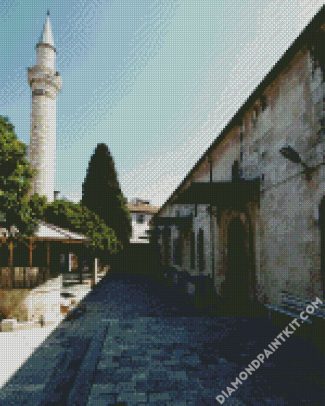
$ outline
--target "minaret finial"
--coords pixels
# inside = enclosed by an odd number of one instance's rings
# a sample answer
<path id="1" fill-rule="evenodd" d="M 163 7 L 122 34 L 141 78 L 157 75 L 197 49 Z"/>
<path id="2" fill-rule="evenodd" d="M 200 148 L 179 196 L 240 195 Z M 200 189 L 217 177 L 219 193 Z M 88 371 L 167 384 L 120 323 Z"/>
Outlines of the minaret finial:
<path id="1" fill-rule="evenodd" d="M 51 24 L 49 16 L 50 15 L 50 11 L 48 9 L 47 13 L 47 17 L 46 17 L 42 32 L 40 38 L 39 43 L 44 43 L 52 46 L 53 48 L 54 46 L 54 41 L 52 31 Z"/>

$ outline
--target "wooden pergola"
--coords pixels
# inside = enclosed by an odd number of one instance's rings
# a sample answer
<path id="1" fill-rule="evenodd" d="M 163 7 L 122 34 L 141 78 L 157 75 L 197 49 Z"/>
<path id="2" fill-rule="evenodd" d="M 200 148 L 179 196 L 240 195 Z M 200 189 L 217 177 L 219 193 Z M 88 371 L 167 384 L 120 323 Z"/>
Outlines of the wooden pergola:
<path id="1" fill-rule="evenodd" d="M 46 262 L 48 267 L 50 266 L 51 252 L 51 243 L 56 242 L 67 244 L 86 244 L 90 240 L 85 236 L 62 228 L 55 225 L 40 221 L 38 225 L 37 229 L 34 235 L 30 237 L 23 243 L 28 246 L 28 266 L 31 267 L 33 266 L 33 250 L 36 248 L 37 242 L 46 242 Z M 3 235 L 2 239 L 8 242 L 9 253 L 8 264 L 9 267 L 12 267 L 14 262 L 14 242 L 15 238 L 9 238 Z"/>
<path id="2" fill-rule="evenodd" d="M 69 230 L 64 229 L 55 225 L 43 222 L 39 222 L 38 228 L 34 236 L 29 238 L 29 266 L 32 266 L 33 258 L 33 250 L 38 242 L 46 242 L 46 258 L 47 266 L 50 266 L 51 250 L 50 251 L 51 242 L 57 242 L 65 244 L 77 244 L 81 245 L 89 242 L 89 238 L 81 234 L 76 233 Z"/>

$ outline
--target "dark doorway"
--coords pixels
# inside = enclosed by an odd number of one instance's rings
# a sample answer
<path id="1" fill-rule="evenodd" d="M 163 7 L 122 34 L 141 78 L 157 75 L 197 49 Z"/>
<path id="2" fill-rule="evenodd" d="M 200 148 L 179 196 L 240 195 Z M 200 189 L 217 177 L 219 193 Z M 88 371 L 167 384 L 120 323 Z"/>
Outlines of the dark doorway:
<path id="1" fill-rule="evenodd" d="M 204 233 L 203 229 L 200 228 L 198 234 L 197 242 L 198 248 L 198 267 L 200 272 L 203 272 L 205 268 L 205 264 L 204 245 Z"/>
<path id="2" fill-rule="evenodd" d="M 0 244 L 0 266 L 3 267 L 8 267 L 9 261 L 9 251 L 8 244 L 2 243 L 4 244 Z"/>
<path id="3" fill-rule="evenodd" d="M 164 227 L 162 234 L 163 246 L 163 251 L 162 255 L 163 265 L 165 266 L 169 266 L 170 262 L 171 252 L 171 231 L 169 227 Z"/>
<path id="4" fill-rule="evenodd" d="M 228 227 L 228 238 L 227 242 L 228 250 L 228 269 L 226 270 L 225 291 L 225 297 L 228 303 L 237 308 L 238 308 L 249 303 L 249 266 L 247 245 L 247 233 L 243 224 L 238 217 L 231 221 Z"/>
<path id="5" fill-rule="evenodd" d="M 323 297 L 325 297 L 325 198 L 323 198 L 321 203 L 320 206 L 319 213 L 320 225 L 321 245 L 321 279 L 322 283 Z"/>
<path id="6" fill-rule="evenodd" d="M 174 251 L 174 256 L 173 254 L 174 260 L 174 264 L 180 266 L 182 266 L 182 256 L 183 256 L 182 252 L 183 240 L 181 234 L 180 236 L 174 239 L 174 245 L 173 243 Z"/>
<path id="7" fill-rule="evenodd" d="M 191 231 L 190 240 L 190 263 L 191 269 L 195 269 L 196 258 L 196 254 L 195 237 L 195 232 L 193 231 Z"/>

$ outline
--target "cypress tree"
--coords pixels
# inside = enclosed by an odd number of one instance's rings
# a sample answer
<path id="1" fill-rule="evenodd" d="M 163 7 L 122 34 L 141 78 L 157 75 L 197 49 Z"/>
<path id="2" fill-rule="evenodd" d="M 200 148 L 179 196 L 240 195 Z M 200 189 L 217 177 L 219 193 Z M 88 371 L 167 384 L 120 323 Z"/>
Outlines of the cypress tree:
<path id="1" fill-rule="evenodd" d="M 102 218 L 108 227 L 112 228 L 120 242 L 125 246 L 128 242 L 131 234 L 130 216 L 127 208 L 126 201 L 121 190 L 113 158 L 106 144 L 101 143 L 97 145 L 93 154 L 90 159 L 86 175 L 82 189 L 82 204 Z"/>

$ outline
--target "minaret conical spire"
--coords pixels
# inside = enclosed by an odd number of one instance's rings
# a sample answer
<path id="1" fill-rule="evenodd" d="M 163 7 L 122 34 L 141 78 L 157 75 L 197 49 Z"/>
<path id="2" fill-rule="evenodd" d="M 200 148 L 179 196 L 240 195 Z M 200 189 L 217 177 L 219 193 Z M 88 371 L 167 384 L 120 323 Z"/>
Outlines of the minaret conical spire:
<path id="1" fill-rule="evenodd" d="M 46 19 L 43 28 L 43 30 L 40 37 L 39 44 L 47 44 L 52 46 L 53 48 L 54 46 L 54 41 L 51 24 L 50 19 L 50 13 L 48 9 Z"/>

